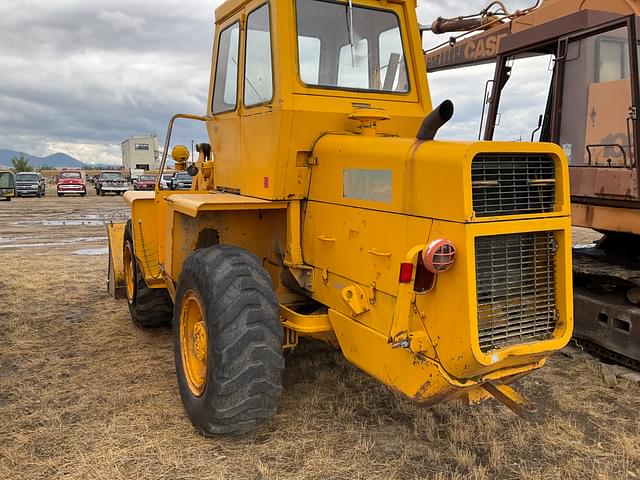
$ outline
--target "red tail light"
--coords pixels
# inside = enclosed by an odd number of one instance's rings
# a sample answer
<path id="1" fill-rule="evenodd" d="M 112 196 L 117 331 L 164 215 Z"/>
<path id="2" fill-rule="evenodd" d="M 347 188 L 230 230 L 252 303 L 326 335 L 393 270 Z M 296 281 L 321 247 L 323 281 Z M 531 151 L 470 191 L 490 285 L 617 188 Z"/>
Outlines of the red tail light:
<path id="1" fill-rule="evenodd" d="M 423 254 L 423 261 L 425 266 L 428 271 L 435 274 L 445 272 L 452 268 L 455 261 L 456 253 L 456 249 L 451 241 L 443 239 L 437 239 L 429 244 L 426 248 Z"/>
<path id="2" fill-rule="evenodd" d="M 414 267 L 412 263 L 404 262 L 400 264 L 400 268 L 399 283 L 410 283 L 412 279 L 413 273 L 413 269 Z"/>

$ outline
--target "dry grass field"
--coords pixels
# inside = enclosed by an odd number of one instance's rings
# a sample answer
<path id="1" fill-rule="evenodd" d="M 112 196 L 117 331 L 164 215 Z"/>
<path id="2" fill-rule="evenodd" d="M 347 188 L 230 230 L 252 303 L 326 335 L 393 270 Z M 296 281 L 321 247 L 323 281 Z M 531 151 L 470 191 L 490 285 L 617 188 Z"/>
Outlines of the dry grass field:
<path id="1" fill-rule="evenodd" d="M 288 359 L 279 413 L 260 431 L 241 437 L 206 439 L 194 432 L 182 409 L 176 385 L 170 330 L 140 331 L 131 324 L 126 304 L 106 295 L 105 222 L 127 218 L 125 205 L 120 197 L 97 198 L 92 195 L 86 198 L 17 199 L 0 205 L 0 478 L 7 479 L 352 479 L 630 479 L 640 478 L 640 385 L 622 379 L 614 389 L 604 385 L 595 359 L 574 349 L 554 356 L 545 368 L 522 380 L 517 386 L 542 408 L 541 422 L 528 424 L 494 401 L 472 409 L 457 402 L 421 409 L 403 400 L 345 362 L 339 354 L 316 344 L 304 344 Z M 577 241 L 589 241 L 583 231 Z"/>

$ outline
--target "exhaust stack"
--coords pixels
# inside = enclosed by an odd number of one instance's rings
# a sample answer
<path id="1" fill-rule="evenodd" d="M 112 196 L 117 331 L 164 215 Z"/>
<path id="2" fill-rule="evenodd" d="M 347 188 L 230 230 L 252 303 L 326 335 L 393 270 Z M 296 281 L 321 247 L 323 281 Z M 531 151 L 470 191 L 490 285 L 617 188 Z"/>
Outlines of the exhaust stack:
<path id="1" fill-rule="evenodd" d="M 417 139 L 423 141 L 430 141 L 434 139 L 439 129 L 451 119 L 454 113 L 454 103 L 450 100 L 445 100 L 429 114 L 425 118 L 422 123 L 416 136 Z"/>

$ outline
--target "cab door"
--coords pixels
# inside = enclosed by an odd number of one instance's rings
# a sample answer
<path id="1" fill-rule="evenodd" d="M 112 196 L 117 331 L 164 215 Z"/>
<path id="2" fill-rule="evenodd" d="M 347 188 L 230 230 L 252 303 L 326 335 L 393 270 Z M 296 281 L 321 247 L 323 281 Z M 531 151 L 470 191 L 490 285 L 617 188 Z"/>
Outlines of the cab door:
<path id="1" fill-rule="evenodd" d="M 207 123 L 208 134 L 212 144 L 214 159 L 218 160 L 215 174 L 216 186 L 232 190 L 240 190 L 241 185 L 237 176 L 233 175 L 234 171 L 239 169 L 241 150 L 241 134 L 240 121 L 241 105 L 239 100 L 241 94 L 240 67 L 243 63 L 242 54 L 242 35 L 243 13 L 239 11 L 218 25 L 214 48 L 214 58 L 211 81 L 209 111 L 212 120 Z"/>
<path id="2" fill-rule="evenodd" d="M 274 65 L 274 42 L 275 28 L 271 21 L 274 16 L 271 3 L 264 0 L 257 0 L 248 4 L 245 10 L 246 20 L 244 56 L 242 106 L 242 146 L 243 168 L 252 173 L 242 177 L 242 193 L 259 198 L 273 199 L 279 196 L 275 191 L 277 183 L 276 175 L 285 176 L 286 163 L 279 165 L 279 161 L 286 161 L 286 152 L 279 152 L 280 136 L 281 109 L 273 107 L 280 88 L 275 82 Z"/>

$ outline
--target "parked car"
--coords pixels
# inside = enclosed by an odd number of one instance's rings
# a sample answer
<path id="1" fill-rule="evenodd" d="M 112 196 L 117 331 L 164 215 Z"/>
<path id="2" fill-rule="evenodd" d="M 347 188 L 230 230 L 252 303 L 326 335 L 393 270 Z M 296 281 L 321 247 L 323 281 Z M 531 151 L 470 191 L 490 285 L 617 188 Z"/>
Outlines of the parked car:
<path id="1" fill-rule="evenodd" d="M 138 179 L 133 181 L 134 190 L 154 190 L 157 177 L 154 175 L 147 174 L 143 174 L 138 177 Z"/>
<path id="2" fill-rule="evenodd" d="M 188 173 L 184 172 L 175 172 L 171 180 L 171 190 L 190 190 L 192 186 L 192 177 Z"/>
<path id="3" fill-rule="evenodd" d="M 8 171 L 2 171 L 0 174 L 0 199 L 8 201 L 11 201 L 11 198 L 15 196 L 16 192 L 15 183 L 15 178 L 13 173 Z"/>
<path id="4" fill-rule="evenodd" d="M 172 173 L 165 173 L 161 175 L 160 186 L 162 190 L 170 190 L 171 188 L 171 182 L 173 175 Z"/>
<path id="5" fill-rule="evenodd" d="M 69 194 L 78 194 L 84 197 L 87 193 L 85 180 L 84 180 L 82 172 L 78 170 L 66 170 L 61 172 L 56 185 L 57 195 L 60 197 Z"/>
<path id="6" fill-rule="evenodd" d="M 45 196 L 45 190 L 46 190 L 44 177 L 39 172 L 20 172 L 15 175 L 16 189 L 16 196 L 20 197 L 25 196 L 33 196 L 40 197 Z"/>
<path id="7" fill-rule="evenodd" d="M 121 195 L 128 190 L 128 183 L 121 173 L 116 171 L 105 171 L 100 173 L 95 183 L 96 193 L 98 195 L 103 196 L 107 193 L 113 193 L 117 195 Z"/>

